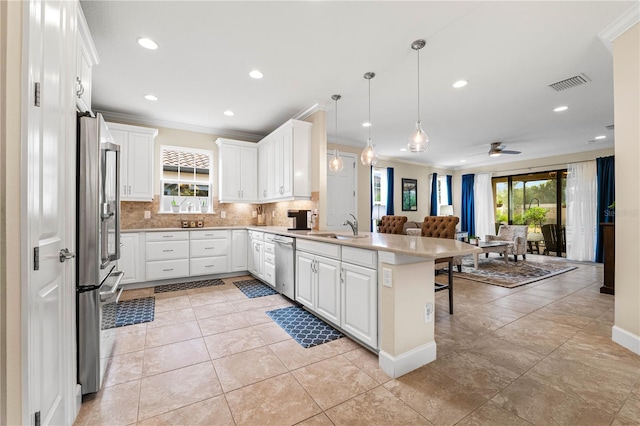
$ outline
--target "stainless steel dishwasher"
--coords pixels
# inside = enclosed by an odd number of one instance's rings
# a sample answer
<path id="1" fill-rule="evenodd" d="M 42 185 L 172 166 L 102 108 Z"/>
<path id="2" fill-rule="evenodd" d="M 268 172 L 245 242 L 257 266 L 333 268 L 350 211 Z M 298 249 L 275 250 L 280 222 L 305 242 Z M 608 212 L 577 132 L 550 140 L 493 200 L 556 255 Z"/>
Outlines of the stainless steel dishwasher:
<path id="1" fill-rule="evenodd" d="M 275 268 L 276 290 L 291 300 L 295 300 L 295 238 L 276 235 L 273 240 L 275 244 Z"/>

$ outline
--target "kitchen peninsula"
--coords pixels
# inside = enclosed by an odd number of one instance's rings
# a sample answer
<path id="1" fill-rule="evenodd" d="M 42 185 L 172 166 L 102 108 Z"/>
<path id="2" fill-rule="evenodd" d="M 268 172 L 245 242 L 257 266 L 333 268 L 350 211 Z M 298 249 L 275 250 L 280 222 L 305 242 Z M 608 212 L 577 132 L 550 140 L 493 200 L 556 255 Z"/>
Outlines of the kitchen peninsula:
<path id="1" fill-rule="evenodd" d="M 188 247 L 190 239 L 194 248 L 208 238 L 215 246 L 217 255 L 224 256 L 223 263 L 234 267 L 214 270 L 234 274 L 249 272 L 268 282 L 267 278 L 261 276 L 254 270 L 256 246 L 251 243 L 254 235 L 262 239 L 258 248 L 270 245 L 277 236 L 296 237 L 296 300 L 309 310 L 342 330 L 368 348 L 378 353 L 380 367 L 392 377 L 398 377 L 436 359 L 436 345 L 434 337 L 434 259 L 473 254 L 481 249 L 456 240 L 364 232 L 356 236 L 345 232 L 293 231 L 279 226 L 231 226 L 190 229 L 135 229 L 123 230 L 123 235 L 141 236 L 140 249 L 160 241 Z M 317 278 L 322 265 L 330 265 L 335 279 Z M 157 260 L 150 261 L 149 252 L 140 251 L 140 258 L 147 261 L 147 268 Z M 322 292 L 330 291 L 325 299 L 319 289 L 319 281 L 323 283 Z M 189 276 L 189 260 L 185 259 L 186 276 Z M 244 261 L 236 259 L 236 253 L 246 257 Z M 147 276 L 146 280 L 157 280 L 157 276 Z M 237 239 L 244 232 L 246 237 Z M 164 260 L 163 265 L 173 260 Z M 309 278 L 314 272 L 316 278 Z"/>

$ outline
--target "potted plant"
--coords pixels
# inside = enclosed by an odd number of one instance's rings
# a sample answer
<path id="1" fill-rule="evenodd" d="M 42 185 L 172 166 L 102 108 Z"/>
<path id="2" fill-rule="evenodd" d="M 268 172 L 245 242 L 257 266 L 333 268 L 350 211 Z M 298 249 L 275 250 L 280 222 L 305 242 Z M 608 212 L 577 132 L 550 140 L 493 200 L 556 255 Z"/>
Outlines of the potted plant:
<path id="1" fill-rule="evenodd" d="M 496 207 L 499 208 L 503 207 L 503 200 L 500 198 L 497 199 Z"/>
<path id="2" fill-rule="evenodd" d="M 469 241 L 469 244 L 474 245 L 478 245 L 480 239 L 478 236 L 472 235 L 468 237 Z"/>
<path id="3" fill-rule="evenodd" d="M 206 213 L 208 211 L 208 207 L 207 200 L 201 200 L 200 205 L 200 210 L 202 213 Z"/>
<path id="4" fill-rule="evenodd" d="M 180 212 L 180 204 L 178 204 L 174 198 L 171 203 L 171 208 L 172 212 L 176 213 Z"/>

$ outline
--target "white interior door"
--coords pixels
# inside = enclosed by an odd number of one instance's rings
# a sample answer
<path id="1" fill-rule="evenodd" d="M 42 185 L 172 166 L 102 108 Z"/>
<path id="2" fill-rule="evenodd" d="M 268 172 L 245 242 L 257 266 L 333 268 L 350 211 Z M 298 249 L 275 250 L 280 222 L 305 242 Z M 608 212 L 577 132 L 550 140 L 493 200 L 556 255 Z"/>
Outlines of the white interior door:
<path id="1" fill-rule="evenodd" d="M 334 172 L 328 169 L 327 174 L 327 216 L 326 229 L 331 230 L 349 230 L 343 224 L 347 219 L 351 219 L 350 213 L 357 217 L 356 154 L 342 153 L 340 155 L 344 166 L 342 172 Z M 327 153 L 327 162 L 328 164 L 334 153 Z"/>
<path id="2" fill-rule="evenodd" d="M 48 425 L 69 424 L 73 419 L 72 408 L 76 406 L 72 396 L 75 382 L 74 317 L 75 310 L 73 261 L 60 262 L 60 251 L 65 248 L 73 250 L 75 197 L 73 174 L 75 167 L 74 135 L 75 109 L 72 84 L 75 67 L 75 34 L 69 31 L 76 16 L 76 3 L 63 1 L 31 1 L 29 5 L 30 13 L 28 45 L 29 53 L 27 91 L 27 152 L 25 164 L 26 176 L 26 221 L 25 256 L 29 259 L 27 263 L 27 304 L 24 308 L 27 315 L 25 361 L 27 382 L 26 423 Z M 40 106 L 36 105 L 34 90 L 37 82 L 40 86 Z"/>

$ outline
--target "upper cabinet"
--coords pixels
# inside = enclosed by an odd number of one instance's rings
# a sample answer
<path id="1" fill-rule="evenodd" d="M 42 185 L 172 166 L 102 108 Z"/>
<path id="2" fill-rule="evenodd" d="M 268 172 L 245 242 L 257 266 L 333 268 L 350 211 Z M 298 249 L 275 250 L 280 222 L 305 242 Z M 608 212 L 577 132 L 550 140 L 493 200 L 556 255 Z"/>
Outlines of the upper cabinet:
<path id="1" fill-rule="evenodd" d="M 311 123 L 297 120 L 290 120 L 259 142 L 259 201 L 263 202 L 280 201 L 299 199 L 311 199 L 311 165 L 310 161 L 311 149 Z"/>
<path id="2" fill-rule="evenodd" d="M 154 140 L 158 133 L 157 129 L 112 123 L 106 123 L 116 144 L 120 146 L 121 157 L 120 178 L 120 197 L 122 201 L 145 201 L 149 202 L 153 200 L 153 191 L 154 183 L 153 176 Z"/>
<path id="3" fill-rule="evenodd" d="M 92 67 L 100 62 L 83 13 L 79 2 L 78 4 L 78 14 L 77 18 L 78 28 L 76 45 L 77 57 L 76 82 L 76 104 L 79 111 L 86 112 L 91 110 L 92 74 Z"/>
<path id="4" fill-rule="evenodd" d="M 219 179 L 219 203 L 237 202 L 252 203 L 258 201 L 258 146 L 254 143 L 219 138 L 215 141 L 218 147 Z"/>

